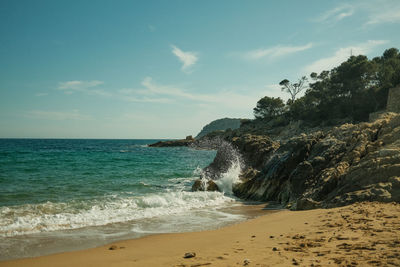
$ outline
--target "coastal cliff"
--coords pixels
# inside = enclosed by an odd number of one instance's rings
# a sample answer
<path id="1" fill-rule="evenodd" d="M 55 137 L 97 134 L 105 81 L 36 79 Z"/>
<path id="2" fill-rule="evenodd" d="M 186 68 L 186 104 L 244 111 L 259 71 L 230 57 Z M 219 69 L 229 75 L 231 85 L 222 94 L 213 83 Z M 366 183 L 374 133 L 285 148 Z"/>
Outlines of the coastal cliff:
<path id="1" fill-rule="evenodd" d="M 348 123 L 334 127 L 309 129 L 301 127 L 301 123 L 291 124 L 267 134 L 259 127 L 243 127 L 217 135 L 230 144 L 241 154 L 244 163 L 242 168 L 241 181 L 233 186 L 233 191 L 235 195 L 243 199 L 280 202 L 285 207 L 297 210 L 343 206 L 356 202 L 363 201 L 400 202 L 400 114 L 392 113 L 382 113 L 375 121 L 356 124 Z M 211 179 L 218 179 L 220 174 L 215 165 L 222 162 L 227 158 L 225 153 L 217 153 L 216 159 L 206 170 L 214 169 Z M 225 171 L 227 162 L 224 166 L 220 172 Z"/>

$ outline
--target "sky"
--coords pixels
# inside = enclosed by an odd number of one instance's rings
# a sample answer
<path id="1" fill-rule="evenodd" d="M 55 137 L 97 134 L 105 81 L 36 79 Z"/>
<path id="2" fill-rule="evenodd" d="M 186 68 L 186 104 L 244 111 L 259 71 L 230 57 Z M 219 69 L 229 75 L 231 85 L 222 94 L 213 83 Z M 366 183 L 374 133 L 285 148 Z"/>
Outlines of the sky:
<path id="1" fill-rule="evenodd" d="M 284 79 L 295 81 L 304 75 L 331 69 L 347 59 L 351 55 L 365 54 L 370 58 L 382 55 L 385 49 L 393 47 L 400 48 L 400 0 L 322 1 L 317 0 L 297 1 L 292 0 L 270 1 L 205 0 L 201 1 L 183 0 L 157 1 L 59 0 L 43 1 L 1 0 L 0 5 L 0 138 L 123 138 L 134 139 L 183 138 L 188 135 L 196 135 L 204 125 L 218 118 L 253 118 L 253 109 L 260 98 L 267 96 L 288 99 L 288 95 L 280 90 L 279 82 Z"/>

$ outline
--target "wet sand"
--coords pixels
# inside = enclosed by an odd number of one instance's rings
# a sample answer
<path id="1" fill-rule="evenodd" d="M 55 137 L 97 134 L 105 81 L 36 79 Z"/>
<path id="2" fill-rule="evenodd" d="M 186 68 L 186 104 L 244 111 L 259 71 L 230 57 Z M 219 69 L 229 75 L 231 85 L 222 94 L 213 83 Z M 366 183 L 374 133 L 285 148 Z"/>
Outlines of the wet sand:
<path id="1" fill-rule="evenodd" d="M 34 258 L 0 262 L 0 266 L 126 266 L 281 266 L 324 266 L 328 265 L 347 266 L 400 266 L 400 204 L 391 203 L 387 204 L 377 203 L 358 203 L 346 207 L 322 210 L 300 211 L 281 211 L 266 215 L 241 223 L 216 230 L 199 232 L 172 234 L 157 234 L 138 239 L 123 241 L 91 249 L 69 252 Z M 194 252 L 196 257 L 184 258 L 185 253 Z"/>

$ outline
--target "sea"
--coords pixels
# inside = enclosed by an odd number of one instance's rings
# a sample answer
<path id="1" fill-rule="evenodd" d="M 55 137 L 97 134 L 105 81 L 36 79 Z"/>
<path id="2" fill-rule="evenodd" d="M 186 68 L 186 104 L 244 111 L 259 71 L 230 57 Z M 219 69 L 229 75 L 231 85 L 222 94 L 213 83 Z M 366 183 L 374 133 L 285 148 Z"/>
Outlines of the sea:
<path id="1" fill-rule="evenodd" d="M 151 234 L 209 230 L 246 220 L 256 215 L 242 212 L 240 207 L 247 204 L 234 197 L 231 190 L 232 184 L 238 181 L 240 166 L 235 164 L 223 175 L 219 185 L 223 192 L 192 192 L 191 187 L 194 181 L 200 177 L 202 169 L 213 161 L 217 151 L 182 147 L 155 148 L 147 146 L 160 140 L 109 140 L 87 139 L 0 139 L 0 260 L 30 257 L 99 246 L 119 240 L 137 238 Z"/>

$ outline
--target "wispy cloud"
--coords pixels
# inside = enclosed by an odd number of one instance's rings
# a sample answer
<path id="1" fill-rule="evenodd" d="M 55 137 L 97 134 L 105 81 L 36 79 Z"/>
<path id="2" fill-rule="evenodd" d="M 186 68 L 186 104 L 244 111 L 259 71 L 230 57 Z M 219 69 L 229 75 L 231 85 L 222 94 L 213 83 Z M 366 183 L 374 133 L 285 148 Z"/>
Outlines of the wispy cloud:
<path id="1" fill-rule="evenodd" d="M 67 111 L 51 111 L 35 110 L 29 111 L 26 115 L 27 117 L 36 119 L 53 120 L 90 120 L 92 116 L 86 115 L 84 115 L 79 112 L 79 110 L 73 109 L 75 110 Z"/>
<path id="2" fill-rule="evenodd" d="M 355 11 L 355 6 L 348 4 L 342 4 L 332 9 L 325 12 L 319 16 L 312 20 L 315 22 L 321 23 L 332 23 L 337 22 L 347 17 L 349 17 L 353 15 Z"/>
<path id="3" fill-rule="evenodd" d="M 345 4 L 341 4 L 336 7 L 325 12 L 311 20 L 318 23 L 326 23 L 333 24 L 353 15 L 356 13 L 364 20 L 364 27 L 381 24 L 388 23 L 400 23 L 400 1 L 396 0 L 383 0 L 367 1 L 360 0 L 356 1 L 353 1 Z"/>
<path id="4" fill-rule="evenodd" d="M 60 82 L 58 88 L 58 89 L 63 90 L 79 90 L 86 89 L 100 85 L 104 83 L 103 81 L 94 80 L 92 81 L 78 81 L 76 80 L 74 81 Z"/>
<path id="5" fill-rule="evenodd" d="M 46 96 L 49 94 L 47 93 L 39 92 L 34 95 L 38 97 Z"/>
<path id="6" fill-rule="evenodd" d="M 363 7 L 365 7 L 369 13 L 367 22 L 365 24 L 366 26 L 370 25 L 374 25 L 388 23 L 400 23 L 400 1 L 396 0 L 395 1 L 388 0 L 384 1 L 379 1 L 373 4 L 369 3 L 364 3 Z"/>
<path id="7" fill-rule="evenodd" d="M 369 40 L 369 41 L 352 46 L 340 48 L 331 56 L 320 59 L 312 63 L 304 68 L 304 71 L 308 73 L 315 72 L 320 72 L 324 70 L 328 70 L 339 65 L 341 63 L 349 58 L 351 54 L 355 56 L 362 54 L 362 55 L 366 55 L 372 51 L 376 47 L 390 42 L 386 40 Z"/>
<path id="8" fill-rule="evenodd" d="M 126 88 L 105 92 L 107 97 L 120 101 L 143 103 L 178 104 L 187 104 L 201 106 L 204 108 L 223 107 L 228 109 L 246 111 L 251 110 L 260 97 L 266 94 L 271 95 L 279 94 L 280 90 L 275 90 L 277 87 L 266 87 L 257 89 L 241 90 L 235 90 L 217 89 L 212 93 L 196 93 L 176 85 L 167 85 L 158 83 L 151 77 L 146 77 L 142 80 L 140 88 Z M 86 83 L 86 86 L 82 86 L 82 83 L 60 83 L 64 90 L 89 94 L 95 94 L 102 97 L 103 91 L 88 87 L 87 84 L 93 87 L 97 86 L 96 83 Z M 50 116 L 54 118 L 58 118 L 77 117 L 77 113 L 51 112 L 41 112 L 35 111 L 30 114 L 39 117 Z M 102 82 L 97 84 L 103 84 Z"/>
<path id="9" fill-rule="evenodd" d="M 204 107 L 208 107 L 213 106 L 231 108 L 229 109 L 251 110 L 255 104 L 266 91 L 262 88 L 255 90 L 246 90 L 241 93 L 233 90 L 217 90 L 215 93 L 205 94 L 192 93 L 177 86 L 169 85 L 162 85 L 154 82 L 151 77 L 146 77 L 142 82 L 142 84 L 146 90 L 140 90 L 135 92 L 145 95 L 150 95 L 154 97 L 170 98 L 170 102 L 188 102 L 182 100 L 190 100 L 192 104 L 200 105 Z"/>
<path id="10" fill-rule="evenodd" d="M 104 84 L 104 83 L 105 82 L 96 80 L 90 81 L 83 81 L 75 80 L 73 81 L 59 82 L 57 89 L 62 91 L 66 94 L 71 94 L 75 92 L 84 92 L 90 95 L 111 96 L 111 93 L 105 91 L 101 89 L 93 88 Z"/>
<path id="11" fill-rule="evenodd" d="M 117 100 L 131 102 L 154 103 L 167 103 L 172 101 L 167 98 L 152 97 L 151 95 L 143 96 L 147 93 L 148 95 L 149 89 L 140 89 L 124 88 L 117 90 L 111 91 L 107 91 L 100 89 L 94 87 L 104 84 L 104 81 L 69 81 L 67 82 L 60 82 L 57 89 L 62 91 L 66 94 L 81 93 L 89 95 L 93 95 L 103 97 L 111 98 Z"/>
<path id="12" fill-rule="evenodd" d="M 145 77 L 141 83 L 141 84 L 144 87 L 139 89 L 124 88 L 117 91 L 123 98 L 125 100 L 133 102 L 156 102 L 163 103 L 174 102 L 180 99 L 188 99 L 200 101 L 212 101 L 207 95 L 192 94 L 176 86 L 170 85 L 162 85 L 157 83 L 150 77 Z"/>
<path id="13" fill-rule="evenodd" d="M 240 53 L 242 57 L 248 60 L 258 60 L 264 58 L 269 58 L 271 59 L 286 56 L 290 54 L 291 54 L 303 51 L 309 49 L 313 47 L 313 43 L 309 43 L 304 45 L 299 46 L 287 45 L 279 45 L 272 47 L 263 49 L 259 49 L 248 51 L 249 52 Z"/>
<path id="14" fill-rule="evenodd" d="M 176 97 L 180 97 L 190 99 L 194 99 L 198 96 L 191 94 L 175 86 L 161 85 L 155 83 L 151 77 L 147 77 L 142 81 L 142 85 L 147 89 L 147 91 L 143 91 L 141 92 L 147 94 L 149 93 L 155 95 L 163 95 Z"/>
<path id="15" fill-rule="evenodd" d="M 172 102 L 171 99 L 167 98 L 157 97 L 151 97 L 138 95 L 137 93 L 129 93 L 119 96 L 120 99 L 129 102 L 148 103 L 168 103 Z"/>
<path id="16" fill-rule="evenodd" d="M 173 45 L 171 45 L 172 49 L 172 52 L 183 64 L 181 68 L 181 70 L 187 73 L 190 72 L 190 68 L 198 61 L 198 53 L 194 52 L 188 52 L 190 51 L 185 52 L 183 51 L 179 48 Z"/>

